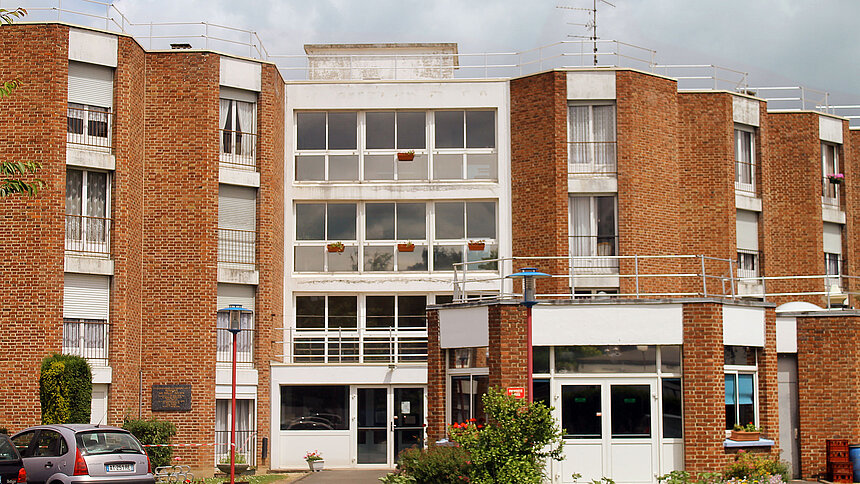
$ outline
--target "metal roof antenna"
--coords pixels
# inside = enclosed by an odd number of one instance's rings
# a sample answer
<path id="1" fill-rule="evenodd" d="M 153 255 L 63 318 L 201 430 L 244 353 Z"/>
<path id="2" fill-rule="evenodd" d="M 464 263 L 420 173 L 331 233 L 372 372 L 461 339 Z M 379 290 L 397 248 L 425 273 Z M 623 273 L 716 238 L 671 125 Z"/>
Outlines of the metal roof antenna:
<path id="1" fill-rule="evenodd" d="M 589 12 L 591 19 L 586 24 L 568 22 L 569 25 L 576 25 L 585 27 L 591 34 L 590 36 L 576 35 L 567 35 L 570 37 L 581 38 L 591 40 L 593 44 L 593 52 L 594 56 L 593 60 L 594 66 L 598 66 L 598 51 L 597 42 L 599 38 L 597 34 L 597 7 L 599 3 L 604 3 L 614 8 L 617 6 L 606 0 L 592 0 L 592 8 L 586 8 L 566 6 L 558 6 L 555 8 L 570 10 L 577 10 Z"/>

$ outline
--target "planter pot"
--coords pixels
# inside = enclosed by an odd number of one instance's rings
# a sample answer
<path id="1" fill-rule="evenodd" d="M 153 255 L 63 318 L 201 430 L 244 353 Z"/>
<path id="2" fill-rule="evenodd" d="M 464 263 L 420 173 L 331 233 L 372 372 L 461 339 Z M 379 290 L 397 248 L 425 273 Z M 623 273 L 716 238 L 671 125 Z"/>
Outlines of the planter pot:
<path id="1" fill-rule="evenodd" d="M 752 441 L 758 441 L 760 437 L 760 432 L 754 432 L 738 431 L 732 430 L 731 435 L 729 439 L 735 441 L 741 441 L 745 442 Z"/>
<path id="2" fill-rule="evenodd" d="M 485 243 L 468 243 L 468 249 L 471 251 L 483 251 L 485 248 Z"/>
<path id="3" fill-rule="evenodd" d="M 235 465 L 235 471 L 236 475 L 238 475 L 247 472 L 250 466 L 249 464 L 245 463 L 241 464 L 237 463 Z M 218 464 L 218 469 L 229 476 L 230 472 L 230 467 L 231 467 L 229 463 L 225 464 Z"/>
<path id="4" fill-rule="evenodd" d="M 414 159 L 414 153 L 408 153 L 405 152 L 401 153 L 397 153 L 397 157 L 398 161 L 413 161 Z"/>
<path id="5" fill-rule="evenodd" d="M 345 247 L 343 246 L 337 246 L 332 244 L 328 244 L 330 245 L 327 245 L 327 251 L 330 252 L 344 252 Z"/>
<path id="6" fill-rule="evenodd" d="M 413 252 L 415 247 L 414 244 L 398 244 L 398 251 L 401 252 Z"/>
<path id="7" fill-rule="evenodd" d="M 842 184 L 844 179 L 836 178 L 828 178 L 829 182 L 832 184 L 836 185 L 840 185 Z"/>
<path id="8" fill-rule="evenodd" d="M 318 472 L 324 469 L 324 460 L 315 460 L 313 461 L 307 461 L 310 471 L 314 472 Z"/>

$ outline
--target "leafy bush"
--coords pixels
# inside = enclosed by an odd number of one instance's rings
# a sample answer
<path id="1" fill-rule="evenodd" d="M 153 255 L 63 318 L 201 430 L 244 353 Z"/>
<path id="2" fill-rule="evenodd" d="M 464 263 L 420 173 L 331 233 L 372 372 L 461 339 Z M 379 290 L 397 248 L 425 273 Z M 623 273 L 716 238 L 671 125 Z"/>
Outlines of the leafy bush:
<path id="1" fill-rule="evenodd" d="M 42 360 L 40 375 L 40 396 L 42 419 L 42 424 L 85 423 L 89 423 L 91 415 L 92 383 L 92 373 L 88 362 L 83 358 L 76 356 L 55 354 Z"/>
<path id="2" fill-rule="evenodd" d="M 729 465 L 725 472 L 726 479 L 745 479 L 749 481 L 767 481 L 773 476 L 780 476 L 782 481 L 787 482 L 790 478 L 788 464 L 768 454 L 752 453 L 741 450 L 735 455 L 735 461 Z"/>
<path id="3" fill-rule="evenodd" d="M 155 419 L 147 420 L 127 419 L 123 423 L 122 428 L 131 432 L 143 445 L 154 444 L 169 444 L 176 433 L 176 427 L 172 422 L 166 421 L 162 421 Z M 144 447 L 150 459 L 153 470 L 157 467 L 170 465 L 172 454 L 172 447 L 167 446 L 165 447 Z"/>
<path id="4" fill-rule="evenodd" d="M 507 395 L 500 389 L 490 388 L 482 398 L 488 422 L 484 428 L 474 423 L 455 424 L 449 430 L 452 439 L 469 453 L 468 470 L 469 483 L 478 484 L 502 483 L 539 484 L 547 478 L 544 474 L 546 459 L 561 460 L 561 433 L 551 415 L 551 408 L 539 402 L 529 403 Z"/>
<path id="5" fill-rule="evenodd" d="M 658 482 L 666 484 L 721 484 L 725 482 L 721 473 L 700 473 L 695 475 L 695 476 L 685 471 L 679 471 L 675 470 L 667 474 L 657 477 Z"/>
<path id="6" fill-rule="evenodd" d="M 395 475 L 404 476 L 411 479 L 418 484 L 452 484 L 465 482 L 469 467 L 469 454 L 462 447 L 446 446 L 430 446 L 427 450 L 414 447 L 405 450 L 399 454 L 398 471 Z"/>

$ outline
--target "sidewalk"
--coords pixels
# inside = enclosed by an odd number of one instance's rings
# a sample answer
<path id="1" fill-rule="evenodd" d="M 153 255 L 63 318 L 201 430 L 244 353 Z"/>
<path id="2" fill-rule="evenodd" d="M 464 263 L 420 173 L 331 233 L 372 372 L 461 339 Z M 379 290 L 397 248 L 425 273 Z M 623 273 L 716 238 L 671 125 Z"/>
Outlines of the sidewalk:
<path id="1" fill-rule="evenodd" d="M 316 484 L 331 483 L 354 484 L 380 484 L 378 478 L 388 474 L 392 470 L 322 470 L 324 471 L 312 473 L 294 482 L 302 484 Z"/>

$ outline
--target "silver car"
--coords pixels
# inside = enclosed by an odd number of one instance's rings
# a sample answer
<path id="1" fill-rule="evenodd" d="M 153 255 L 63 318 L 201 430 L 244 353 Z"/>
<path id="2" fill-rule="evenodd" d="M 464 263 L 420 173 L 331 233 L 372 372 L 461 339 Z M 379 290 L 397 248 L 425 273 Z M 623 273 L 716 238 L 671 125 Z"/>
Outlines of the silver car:
<path id="1" fill-rule="evenodd" d="M 151 484 L 155 481 L 147 455 L 136 438 L 126 430 L 114 427 L 85 424 L 64 424 L 31 427 L 12 436 L 12 441 L 22 457 L 27 474 L 27 483 L 40 484 Z"/>

